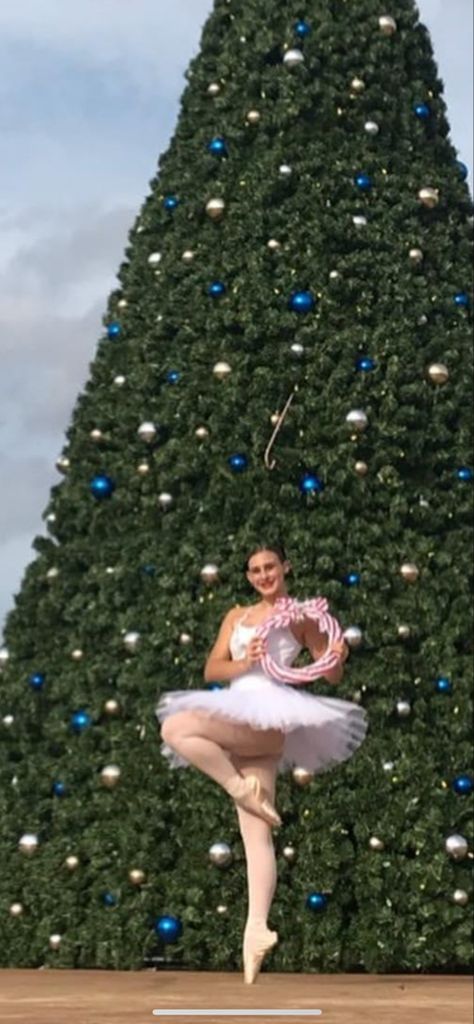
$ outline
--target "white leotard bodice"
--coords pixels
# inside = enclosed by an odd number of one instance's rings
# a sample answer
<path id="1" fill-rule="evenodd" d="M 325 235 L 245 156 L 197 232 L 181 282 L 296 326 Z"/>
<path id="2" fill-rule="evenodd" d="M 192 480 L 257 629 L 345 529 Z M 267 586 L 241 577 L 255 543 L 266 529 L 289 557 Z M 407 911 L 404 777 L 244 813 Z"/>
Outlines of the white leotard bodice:
<path id="1" fill-rule="evenodd" d="M 272 629 L 266 640 L 268 652 L 277 664 L 290 666 L 296 658 L 302 647 L 288 626 L 276 629 Z M 233 660 L 239 660 L 245 657 L 247 647 L 258 626 L 245 625 L 240 619 L 235 625 L 230 640 L 230 650 Z M 246 674 L 236 678 L 240 680 L 247 676 L 255 677 L 259 675 L 263 679 L 268 679 L 260 665 L 256 664 Z"/>

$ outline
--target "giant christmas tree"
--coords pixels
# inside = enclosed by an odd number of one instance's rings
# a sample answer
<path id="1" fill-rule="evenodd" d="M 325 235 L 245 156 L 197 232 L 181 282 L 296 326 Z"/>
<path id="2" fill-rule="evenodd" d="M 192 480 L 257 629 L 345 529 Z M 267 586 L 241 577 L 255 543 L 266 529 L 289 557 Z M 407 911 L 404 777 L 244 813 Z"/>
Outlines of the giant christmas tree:
<path id="1" fill-rule="evenodd" d="M 241 566 L 249 545 L 263 537 L 283 537 L 295 569 L 292 591 L 298 598 L 324 593 L 342 624 L 352 652 L 337 696 L 362 702 L 370 715 L 369 737 L 348 764 L 315 779 L 296 771 L 279 778 L 278 806 L 285 823 L 277 835 L 279 884 L 271 918 L 281 937 L 271 969 L 306 971 L 466 969 L 470 959 L 471 711 L 472 630 L 470 570 L 472 495 L 470 276 L 472 213 L 465 168 L 455 154 L 431 44 L 413 0 L 394 0 L 388 12 L 378 0 L 216 0 L 188 73 L 177 126 L 131 234 L 87 383 L 73 412 L 40 537 L 7 622 L 1 655 L 0 854 L 1 965 L 135 967 L 153 961 L 214 970 L 238 968 L 246 899 L 244 854 L 232 803 L 210 779 L 193 769 L 172 772 L 162 755 L 154 710 L 159 695 L 169 689 L 203 686 L 203 664 L 222 615 L 233 603 L 252 601 Z M 328 695 L 331 686 L 320 679 L 310 689 Z"/>

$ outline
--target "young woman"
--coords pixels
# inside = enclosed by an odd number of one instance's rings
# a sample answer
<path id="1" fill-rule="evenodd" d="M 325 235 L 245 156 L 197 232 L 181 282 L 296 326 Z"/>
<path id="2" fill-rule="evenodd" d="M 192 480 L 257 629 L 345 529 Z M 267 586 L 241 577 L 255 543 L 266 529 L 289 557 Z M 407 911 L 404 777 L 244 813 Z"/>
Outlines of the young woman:
<path id="1" fill-rule="evenodd" d="M 259 626 L 275 612 L 278 599 L 287 596 L 286 577 L 292 568 L 282 546 L 265 543 L 254 548 L 245 562 L 245 574 L 261 600 L 247 608 L 233 607 L 224 617 L 216 641 L 205 663 L 205 682 L 231 682 L 223 689 L 174 691 L 163 696 L 156 710 L 164 742 L 160 750 L 174 768 L 194 765 L 221 785 L 235 803 L 246 855 L 248 886 L 248 916 L 244 935 L 243 954 L 245 983 L 254 983 L 266 952 L 279 940 L 276 932 L 268 930 L 267 919 L 277 883 L 276 860 L 270 826 L 282 825 L 274 804 L 277 773 L 296 765 L 320 773 L 349 758 L 362 742 L 367 730 L 366 711 L 355 703 L 313 695 L 269 677 L 259 664 L 266 650 L 279 666 L 290 666 L 301 650 L 307 648 L 315 661 L 328 651 L 327 637 L 312 618 L 271 630 L 266 642 L 254 635 Z M 343 640 L 330 646 L 340 657 L 339 663 L 324 677 L 335 685 L 341 680 L 348 649 Z"/>

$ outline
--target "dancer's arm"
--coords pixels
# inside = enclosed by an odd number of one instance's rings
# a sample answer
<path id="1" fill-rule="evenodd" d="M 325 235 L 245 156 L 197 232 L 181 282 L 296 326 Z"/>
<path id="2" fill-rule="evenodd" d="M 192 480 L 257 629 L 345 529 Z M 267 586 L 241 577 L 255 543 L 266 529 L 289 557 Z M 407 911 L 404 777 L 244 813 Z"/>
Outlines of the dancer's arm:
<path id="1" fill-rule="evenodd" d="M 325 633 L 321 632 L 317 623 L 311 619 L 307 619 L 304 624 L 304 642 L 315 661 L 324 655 L 327 651 L 328 638 Z M 348 645 L 343 641 L 333 643 L 331 649 L 341 654 L 341 661 L 332 669 L 327 671 L 322 678 L 335 685 L 341 681 L 343 676 L 343 664 L 347 658 L 349 653 Z"/>
<path id="2" fill-rule="evenodd" d="M 214 645 L 208 656 L 204 671 L 204 678 L 206 682 L 222 681 L 231 680 L 249 670 L 259 659 L 259 654 L 253 657 L 248 655 L 243 659 L 233 660 L 230 651 L 230 640 L 236 620 L 242 613 L 242 608 L 237 607 L 230 610 L 224 618 L 221 625 L 218 636 Z M 262 642 L 255 638 L 249 644 L 252 648 L 251 655 L 255 645 L 261 646 Z"/>

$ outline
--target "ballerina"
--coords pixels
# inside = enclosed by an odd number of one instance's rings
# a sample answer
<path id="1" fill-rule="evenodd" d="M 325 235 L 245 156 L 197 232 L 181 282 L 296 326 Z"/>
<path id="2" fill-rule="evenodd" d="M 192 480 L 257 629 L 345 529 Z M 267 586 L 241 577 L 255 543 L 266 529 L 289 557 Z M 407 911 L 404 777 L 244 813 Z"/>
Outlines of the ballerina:
<path id="1" fill-rule="evenodd" d="M 339 684 L 349 649 L 342 638 L 330 642 L 314 618 L 294 616 L 290 624 L 271 629 L 266 638 L 258 635 L 281 608 L 298 604 L 289 599 L 285 578 L 292 568 L 282 545 L 260 544 L 246 558 L 244 572 L 261 601 L 246 608 L 234 607 L 225 615 L 204 669 L 205 682 L 231 682 L 223 689 L 172 691 L 162 696 L 155 712 L 161 724 L 162 752 L 173 768 L 194 765 L 217 782 L 234 800 L 246 856 L 248 888 L 248 912 L 243 944 L 244 981 L 251 984 L 256 980 L 266 954 L 278 941 L 277 932 L 269 930 L 267 922 L 277 882 L 276 860 L 271 829 L 283 823 L 274 805 L 277 774 L 297 765 L 318 774 L 349 758 L 363 741 L 368 727 L 366 711 L 356 703 L 304 693 L 281 681 L 281 676 L 299 673 L 289 668 L 303 647 L 308 649 L 315 660 L 330 657 L 332 667 L 323 673 L 329 683 Z M 269 656 L 278 667 L 278 681 L 264 667 Z M 298 608 L 318 605 L 316 600 L 305 602 Z"/>

